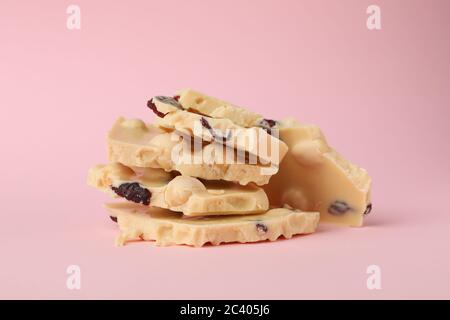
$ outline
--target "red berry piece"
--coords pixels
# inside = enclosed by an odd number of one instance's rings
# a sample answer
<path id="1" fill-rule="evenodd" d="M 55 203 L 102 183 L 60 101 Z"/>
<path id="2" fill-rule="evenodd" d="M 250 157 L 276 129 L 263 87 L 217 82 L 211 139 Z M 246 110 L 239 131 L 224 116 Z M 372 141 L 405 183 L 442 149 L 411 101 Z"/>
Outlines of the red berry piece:
<path id="1" fill-rule="evenodd" d="M 231 131 L 228 131 L 228 132 L 227 136 L 220 135 L 215 132 L 215 131 L 211 126 L 207 119 L 203 117 L 201 117 L 200 122 L 203 127 L 209 131 L 213 138 L 215 140 L 223 143 L 229 139 L 230 139 L 231 135 Z"/>
<path id="2" fill-rule="evenodd" d="M 364 214 L 365 215 L 369 214 L 371 212 L 372 208 L 372 203 L 369 203 L 366 208 Z"/>
<path id="3" fill-rule="evenodd" d="M 256 230 L 257 228 L 258 233 L 262 234 L 267 233 L 268 229 L 268 228 L 265 224 L 261 223 L 257 223 L 256 226 Z"/>
<path id="4" fill-rule="evenodd" d="M 153 99 L 152 99 L 147 102 L 147 107 L 151 109 L 153 112 L 154 113 L 159 117 L 163 118 L 165 115 L 165 114 L 157 110 L 157 108 L 153 101 Z"/>
<path id="5" fill-rule="evenodd" d="M 155 99 L 160 102 L 162 103 L 171 105 L 179 109 L 183 109 L 181 105 L 178 101 L 178 100 L 173 97 L 163 96 L 156 96 L 152 99 Z"/>
<path id="6" fill-rule="evenodd" d="M 275 126 L 276 126 L 277 122 L 275 120 L 267 119 L 263 119 L 259 122 L 258 126 L 262 128 L 267 131 L 268 134 L 271 134 L 271 128 Z"/>
<path id="7" fill-rule="evenodd" d="M 343 201 L 336 201 L 330 205 L 328 209 L 328 212 L 333 215 L 337 216 L 342 215 L 353 209 L 345 202 Z"/>
<path id="8" fill-rule="evenodd" d="M 119 196 L 136 203 L 141 203 L 145 205 L 150 205 L 151 192 L 147 189 L 142 187 L 137 183 L 124 183 L 117 187 L 112 186 L 111 189 Z"/>

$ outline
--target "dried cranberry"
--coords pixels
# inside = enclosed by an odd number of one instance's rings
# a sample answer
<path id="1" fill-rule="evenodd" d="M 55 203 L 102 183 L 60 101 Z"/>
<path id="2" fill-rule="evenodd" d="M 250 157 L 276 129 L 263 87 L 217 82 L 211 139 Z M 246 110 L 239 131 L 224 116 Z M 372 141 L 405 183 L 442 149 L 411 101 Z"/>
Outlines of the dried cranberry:
<path id="1" fill-rule="evenodd" d="M 147 102 L 147 107 L 151 109 L 157 116 L 162 118 L 166 115 L 165 114 L 157 110 L 157 108 L 153 101 L 153 99 L 152 99 Z"/>
<path id="2" fill-rule="evenodd" d="M 140 186 L 137 182 L 133 183 L 124 183 L 117 187 L 112 186 L 111 188 L 115 193 L 121 197 L 123 197 L 128 200 L 137 203 L 141 203 L 145 205 L 150 205 L 151 192 L 147 189 Z"/>
<path id="3" fill-rule="evenodd" d="M 270 119 L 263 119 L 264 122 L 268 124 L 269 127 L 272 127 L 276 125 L 278 123 L 274 120 Z"/>
<path id="4" fill-rule="evenodd" d="M 215 141 L 224 142 L 228 140 L 231 136 L 231 131 L 228 131 L 228 132 L 227 136 L 220 135 L 216 133 L 214 129 L 213 129 L 208 121 L 203 117 L 201 117 L 200 120 L 201 125 L 209 131 Z"/>
<path id="5" fill-rule="evenodd" d="M 117 217 L 113 216 L 109 216 L 112 221 L 117 223 Z"/>
<path id="6" fill-rule="evenodd" d="M 181 96 L 177 95 L 172 98 L 175 99 L 177 101 L 179 101 L 180 97 Z"/>
<path id="7" fill-rule="evenodd" d="M 268 119 L 263 119 L 259 122 L 258 126 L 262 128 L 267 131 L 268 134 L 271 134 L 272 130 L 270 129 L 275 126 L 278 123 L 274 120 Z"/>
<path id="8" fill-rule="evenodd" d="M 155 99 L 160 102 L 165 104 L 169 104 L 179 109 L 182 109 L 182 107 L 178 100 L 173 97 L 163 96 L 156 96 L 152 99 Z"/>
<path id="9" fill-rule="evenodd" d="M 268 231 L 268 227 L 264 224 L 262 223 L 258 223 L 256 224 L 256 228 L 259 234 L 260 233 L 266 233 Z"/>
<path id="10" fill-rule="evenodd" d="M 208 121 L 203 117 L 201 117 L 200 121 L 202 126 L 209 130 L 212 130 L 212 128 Z"/>
<path id="11" fill-rule="evenodd" d="M 352 210 L 350 206 L 345 202 L 341 201 L 336 201 L 330 205 L 328 209 L 328 212 L 333 215 L 342 215 L 351 210 Z"/>
<path id="12" fill-rule="evenodd" d="M 365 212 L 364 210 L 364 215 L 366 215 L 370 213 L 372 209 L 372 203 L 369 203 L 366 207 Z"/>

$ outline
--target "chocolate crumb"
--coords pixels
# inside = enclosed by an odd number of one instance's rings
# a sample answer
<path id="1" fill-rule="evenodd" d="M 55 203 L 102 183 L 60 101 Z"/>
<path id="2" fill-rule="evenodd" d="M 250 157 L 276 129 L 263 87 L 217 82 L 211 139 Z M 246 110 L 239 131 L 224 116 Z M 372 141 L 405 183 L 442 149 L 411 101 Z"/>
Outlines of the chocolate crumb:
<path id="1" fill-rule="evenodd" d="M 266 233 L 268 231 L 268 227 L 264 224 L 262 223 L 258 223 L 256 224 L 256 228 L 259 234 L 260 233 Z"/>
<path id="2" fill-rule="evenodd" d="M 113 216 L 109 216 L 112 221 L 117 223 L 117 217 Z"/>
<path id="3" fill-rule="evenodd" d="M 328 209 L 328 212 L 333 215 L 338 215 L 336 216 L 342 215 L 351 210 L 353 209 L 345 202 L 341 201 L 336 201 L 330 205 Z"/>
<path id="4" fill-rule="evenodd" d="M 372 203 L 369 203 L 366 208 L 364 212 L 364 215 L 366 215 L 370 213 L 372 209 Z"/>
<path id="5" fill-rule="evenodd" d="M 141 203 L 145 205 L 149 205 L 150 203 L 151 193 L 148 189 L 141 187 L 138 183 L 124 183 L 117 187 L 111 186 L 111 188 L 115 193 L 121 197 L 123 197 L 128 200 L 137 203 Z"/>

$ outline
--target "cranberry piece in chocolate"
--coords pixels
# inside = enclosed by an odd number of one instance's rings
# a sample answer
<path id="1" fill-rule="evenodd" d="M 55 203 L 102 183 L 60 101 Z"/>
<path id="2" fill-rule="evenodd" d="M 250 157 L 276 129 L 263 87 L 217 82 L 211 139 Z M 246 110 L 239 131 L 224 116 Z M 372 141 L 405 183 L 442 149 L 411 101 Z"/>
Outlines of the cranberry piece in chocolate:
<path id="1" fill-rule="evenodd" d="M 109 216 L 112 221 L 117 223 L 117 217 L 111 216 Z"/>
<path id="2" fill-rule="evenodd" d="M 154 99 L 160 102 L 165 104 L 169 104 L 179 109 L 183 109 L 180 103 L 178 102 L 179 96 L 172 97 L 162 96 L 156 96 L 147 102 L 147 107 L 149 107 L 157 116 L 163 118 L 166 114 L 158 110 L 154 102 Z"/>
<path id="3" fill-rule="evenodd" d="M 152 99 L 155 99 L 160 102 L 165 104 L 169 104 L 179 109 L 182 109 L 182 107 L 178 100 L 173 97 L 163 96 L 156 96 Z"/>
<path id="4" fill-rule="evenodd" d="M 210 130 L 212 130 L 212 128 L 208 121 L 203 117 L 201 117 L 200 121 L 202 126 L 207 129 Z"/>
<path id="5" fill-rule="evenodd" d="M 271 128 L 273 127 L 278 123 L 274 120 L 268 119 L 262 119 L 259 123 L 258 125 L 262 128 L 267 131 L 268 134 L 271 134 Z"/>
<path id="6" fill-rule="evenodd" d="M 365 215 L 369 214 L 371 212 L 372 208 L 372 203 L 369 203 L 366 208 L 364 214 Z"/>
<path id="7" fill-rule="evenodd" d="M 173 99 L 174 99 L 178 102 L 180 98 L 180 96 L 178 95 L 174 96 Z"/>
<path id="8" fill-rule="evenodd" d="M 276 125 L 277 124 L 275 120 L 269 119 L 263 119 L 262 122 L 267 125 L 267 126 L 271 128 L 272 127 Z"/>
<path id="9" fill-rule="evenodd" d="M 141 203 L 145 205 L 150 205 L 151 192 L 147 189 L 142 187 L 137 183 L 124 183 L 117 187 L 112 186 L 111 188 L 115 193 L 121 197 L 123 197 L 128 200 L 137 203 Z"/>
<path id="10" fill-rule="evenodd" d="M 338 215 L 342 215 L 351 210 L 352 210 L 350 206 L 345 202 L 341 201 L 336 201 L 330 205 L 328 209 L 328 212 L 333 215 L 340 216 Z"/>
<path id="11" fill-rule="evenodd" d="M 147 102 L 147 107 L 151 109 L 157 116 L 162 118 L 166 115 L 165 114 L 157 110 L 157 108 L 153 101 L 153 99 L 152 99 Z"/>
<path id="12" fill-rule="evenodd" d="M 259 234 L 260 233 L 266 233 L 268 231 L 268 227 L 264 224 L 262 223 L 258 223 L 256 224 L 256 228 Z"/>
<path id="13" fill-rule="evenodd" d="M 201 117 L 200 120 L 201 125 L 208 130 L 214 139 L 215 140 L 220 142 L 224 142 L 228 140 L 231 136 L 231 131 L 228 131 L 228 132 L 227 136 L 223 136 L 216 133 L 214 129 L 213 129 L 207 119 L 203 117 Z"/>

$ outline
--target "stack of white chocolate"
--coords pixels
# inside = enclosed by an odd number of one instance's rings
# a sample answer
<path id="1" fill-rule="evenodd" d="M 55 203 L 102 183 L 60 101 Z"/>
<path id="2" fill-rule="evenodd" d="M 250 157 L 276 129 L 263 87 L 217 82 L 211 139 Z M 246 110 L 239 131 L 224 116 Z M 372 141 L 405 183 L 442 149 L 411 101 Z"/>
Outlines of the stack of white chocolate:
<path id="1" fill-rule="evenodd" d="M 88 184 L 127 201 L 105 204 L 112 219 L 118 223 L 120 234 L 117 241 L 119 245 L 135 240 L 155 240 L 158 245 L 182 244 L 200 246 L 209 243 L 215 245 L 228 242 L 252 242 L 277 239 L 281 236 L 291 239 L 292 235 L 314 233 L 319 220 L 361 227 L 364 215 L 371 211 L 370 188 L 371 180 L 366 171 L 345 160 L 329 147 L 319 128 L 309 125 L 302 125 L 291 119 L 276 121 L 265 119 L 259 114 L 192 90 L 184 90 L 174 97 L 155 96 L 146 104 L 157 116 L 153 124 L 147 124 L 140 120 L 119 118 L 108 133 L 109 164 L 96 166 L 89 171 Z"/>

